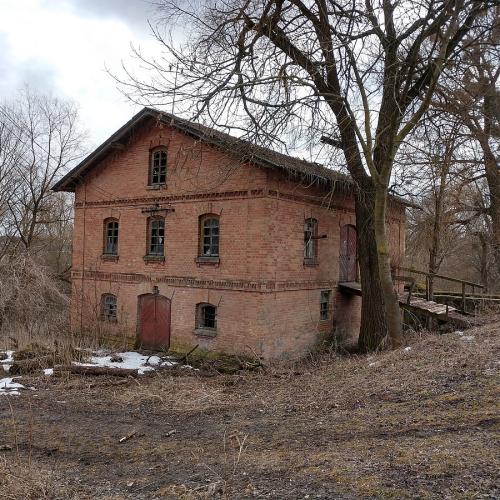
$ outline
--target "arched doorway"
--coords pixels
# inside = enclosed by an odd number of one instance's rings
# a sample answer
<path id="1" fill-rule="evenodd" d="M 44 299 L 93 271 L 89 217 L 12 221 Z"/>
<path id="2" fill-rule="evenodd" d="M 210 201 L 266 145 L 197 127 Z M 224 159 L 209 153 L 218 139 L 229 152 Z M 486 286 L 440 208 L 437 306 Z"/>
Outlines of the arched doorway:
<path id="1" fill-rule="evenodd" d="M 141 348 L 165 350 L 169 348 L 170 342 L 171 310 L 171 301 L 166 297 L 156 294 L 145 294 L 138 297 L 138 310 L 137 347 Z"/>
<path id="2" fill-rule="evenodd" d="M 341 227 L 340 236 L 340 256 L 339 282 L 353 282 L 357 281 L 358 277 L 357 252 L 357 235 L 355 226 L 351 225 L 345 225 Z"/>

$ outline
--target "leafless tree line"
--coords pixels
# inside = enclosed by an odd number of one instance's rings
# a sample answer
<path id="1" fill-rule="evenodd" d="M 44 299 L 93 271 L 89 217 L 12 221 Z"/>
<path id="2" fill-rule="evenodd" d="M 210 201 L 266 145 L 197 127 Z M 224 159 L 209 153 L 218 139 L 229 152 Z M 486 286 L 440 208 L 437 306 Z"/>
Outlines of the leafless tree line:
<path id="1" fill-rule="evenodd" d="M 56 309 L 62 312 L 67 301 L 68 282 L 66 274 L 70 265 L 72 213 L 71 200 L 63 193 L 52 193 L 51 187 L 56 179 L 82 157 L 84 137 L 78 128 L 78 115 L 75 105 L 49 96 L 38 95 L 26 89 L 13 100 L 0 104 L 0 330 L 13 327 L 13 323 L 22 323 L 24 328 L 33 329 L 35 325 L 47 324 L 47 317 Z"/>

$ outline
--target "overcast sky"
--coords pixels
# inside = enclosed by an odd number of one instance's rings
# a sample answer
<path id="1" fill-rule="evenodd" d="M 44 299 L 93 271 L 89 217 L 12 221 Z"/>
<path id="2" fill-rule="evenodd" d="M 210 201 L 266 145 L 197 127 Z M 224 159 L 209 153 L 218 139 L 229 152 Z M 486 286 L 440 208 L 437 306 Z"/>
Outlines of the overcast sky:
<path id="1" fill-rule="evenodd" d="M 121 95 L 111 77 L 106 73 L 105 68 L 120 69 L 121 61 L 130 58 L 130 43 L 151 52 L 159 49 L 150 36 L 147 20 L 152 16 L 151 4 L 143 0 L 0 0 L 0 101 L 8 100 L 17 90 L 27 84 L 33 89 L 74 100 L 79 106 L 81 122 L 84 128 L 88 130 L 92 147 L 98 145 L 140 109 Z"/>

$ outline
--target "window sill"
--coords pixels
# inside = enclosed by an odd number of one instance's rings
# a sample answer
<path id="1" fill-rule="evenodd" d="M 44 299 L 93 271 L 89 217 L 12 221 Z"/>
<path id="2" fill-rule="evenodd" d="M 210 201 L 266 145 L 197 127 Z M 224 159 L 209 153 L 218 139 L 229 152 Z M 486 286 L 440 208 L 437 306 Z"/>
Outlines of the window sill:
<path id="1" fill-rule="evenodd" d="M 99 318 L 101 322 L 113 324 L 116 324 L 117 322 L 117 318 L 111 318 L 103 316 L 102 316 Z"/>
<path id="2" fill-rule="evenodd" d="M 101 256 L 101 260 L 104 261 L 117 262 L 119 259 L 119 255 L 109 254 L 102 254 Z"/>
<path id="3" fill-rule="evenodd" d="M 315 267 L 319 265 L 318 261 L 315 259 L 304 259 L 303 263 L 304 267 Z"/>
<path id="4" fill-rule="evenodd" d="M 220 263 L 220 259 L 217 255 L 217 257 L 213 256 L 214 257 L 208 256 L 200 256 L 196 257 L 195 262 L 199 265 L 211 265 L 218 266 Z"/>
<path id="5" fill-rule="evenodd" d="M 166 189 L 167 187 L 167 185 L 165 184 L 152 184 L 146 186 L 146 190 L 157 190 Z"/>
<path id="6" fill-rule="evenodd" d="M 165 261 L 165 256 L 157 255 L 145 255 L 143 258 L 146 263 L 150 262 L 155 263 L 155 262 L 159 262 L 161 263 Z"/>
<path id="7" fill-rule="evenodd" d="M 196 328 L 193 333 L 197 336 L 202 337 L 212 338 L 216 337 L 217 333 L 217 329 L 201 328 Z"/>

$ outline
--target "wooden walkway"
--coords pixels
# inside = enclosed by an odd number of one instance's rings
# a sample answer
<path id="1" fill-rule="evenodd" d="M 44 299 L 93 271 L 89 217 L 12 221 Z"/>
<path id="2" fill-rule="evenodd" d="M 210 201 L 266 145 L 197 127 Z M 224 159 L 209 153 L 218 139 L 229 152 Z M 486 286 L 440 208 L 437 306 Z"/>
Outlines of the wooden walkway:
<path id="1" fill-rule="evenodd" d="M 400 306 L 404 309 L 443 321 L 451 322 L 458 327 L 463 328 L 467 328 L 474 325 L 476 322 L 474 317 L 469 315 L 464 314 L 456 308 L 418 297 L 412 296 L 408 303 L 408 292 L 398 294 Z M 362 296 L 361 284 L 358 282 L 342 282 L 338 284 L 340 291 L 348 294 Z"/>

